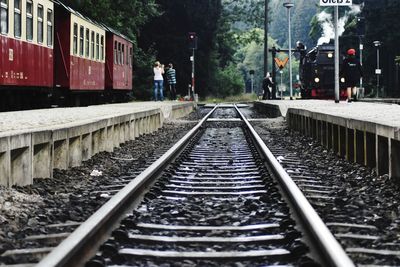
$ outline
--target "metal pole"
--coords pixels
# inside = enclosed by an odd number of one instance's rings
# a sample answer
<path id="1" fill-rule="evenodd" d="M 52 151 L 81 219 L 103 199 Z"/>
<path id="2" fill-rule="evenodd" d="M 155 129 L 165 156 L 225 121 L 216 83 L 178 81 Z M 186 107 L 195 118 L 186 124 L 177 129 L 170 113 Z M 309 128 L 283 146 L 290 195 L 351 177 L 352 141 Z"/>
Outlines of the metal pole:
<path id="1" fill-rule="evenodd" d="M 264 27 L 264 74 L 265 76 L 268 71 L 268 4 L 269 0 L 264 0 L 265 2 L 265 8 Z"/>
<path id="2" fill-rule="evenodd" d="M 396 66 L 395 81 L 395 86 L 396 94 L 399 90 L 399 63 L 396 62 Z"/>
<path id="3" fill-rule="evenodd" d="M 276 48 L 274 47 L 272 47 L 272 58 L 271 56 L 272 62 L 272 81 L 273 83 L 271 92 L 272 96 L 271 97 L 272 99 L 276 99 L 276 69 L 274 59 L 276 56 Z"/>
<path id="4" fill-rule="evenodd" d="M 251 92 L 253 95 L 254 89 L 254 75 L 251 75 Z"/>
<path id="5" fill-rule="evenodd" d="M 360 51 L 360 64 L 362 67 L 363 63 L 363 48 L 362 37 L 360 37 L 360 47 L 359 45 Z M 359 96 L 356 97 L 364 98 L 364 94 L 363 81 L 363 77 L 360 77 L 360 85 Z"/>
<path id="6" fill-rule="evenodd" d="M 289 27 L 288 25 L 289 31 L 289 72 L 290 82 L 289 86 L 290 90 L 290 100 L 294 99 L 293 98 L 293 94 L 292 89 L 293 91 L 292 84 L 292 61 L 291 36 L 291 15 L 290 8 L 288 8 L 288 21 Z"/>
<path id="7" fill-rule="evenodd" d="M 337 4 L 334 8 L 334 14 L 335 34 L 335 103 L 339 103 L 340 102 L 339 91 L 339 45 L 338 26 L 338 7 Z"/>
<path id="8" fill-rule="evenodd" d="M 280 93 L 281 91 L 280 96 L 281 94 L 281 100 L 283 100 L 283 72 L 281 69 L 280 73 L 281 83 Z"/>
<path id="9" fill-rule="evenodd" d="M 193 100 L 195 97 L 195 49 L 192 49 L 192 88 Z"/>
<path id="10" fill-rule="evenodd" d="M 381 74 L 377 73 L 377 99 L 379 95 L 380 85 L 380 75 Z M 379 50 L 379 46 L 377 46 L 377 69 L 380 70 L 380 59 Z"/>

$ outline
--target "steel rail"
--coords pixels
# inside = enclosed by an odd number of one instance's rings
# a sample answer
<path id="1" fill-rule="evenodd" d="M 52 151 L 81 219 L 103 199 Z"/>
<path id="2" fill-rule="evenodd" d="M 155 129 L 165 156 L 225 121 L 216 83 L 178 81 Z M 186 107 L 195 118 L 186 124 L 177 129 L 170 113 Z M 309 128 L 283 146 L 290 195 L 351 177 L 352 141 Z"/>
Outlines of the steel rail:
<path id="1" fill-rule="evenodd" d="M 325 257 L 322 259 L 326 261 L 327 266 L 347 267 L 351 267 L 355 266 L 352 261 L 327 227 L 301 191 L 292 179 L 280 164 L 245 117 L 235 104 L 235 108 L 246 125 L 259 148 L 261 153 L 264 155 L 267 162 L 271 167 L 279 183 L 292 202 L 292 205 L 297 209 L 296 211 L 303 221 L 307 230 L 311 233 L 313 238 L 318 244 L 317 248 L 320 249 Z"/>
<path id="2" fill-rule="evenodd" d="M 109 233 L 112 226 L 120 220 L 124 213 L 122 211 L 131 205 L 129 203 L 136 199 L 143 187 L 156 175 L 160 172 L 165 165 L 171 162 L 186 145 L 190 140 L 200 129 L 210 116 L 218 107 L 217 105 L 191 130 L 180 140 L 162 156 L 127 185 L 107 202 L 86 221 L 83 223 L 70 235 L 35 266 L 40 267 L 73 267 L 83 266 L 87 260 L 91 257 L 98 248 L 103 240 L 104 233 Z"/>

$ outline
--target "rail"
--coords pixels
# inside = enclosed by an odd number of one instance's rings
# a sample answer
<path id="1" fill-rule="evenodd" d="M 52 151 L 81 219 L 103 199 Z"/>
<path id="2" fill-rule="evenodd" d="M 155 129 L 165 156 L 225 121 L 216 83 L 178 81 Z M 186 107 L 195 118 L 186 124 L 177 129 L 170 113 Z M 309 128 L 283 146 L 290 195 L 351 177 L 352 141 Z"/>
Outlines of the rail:
<path id="1" fill-rule="evenodd" d="M 159 173 L 162 168 L 172 160 L 186 145 L 207 120 L 210 116 L 219 106 L 215 106 L 202 120 L 165 154 L 156 161 L 114 196 L 103 206 L 86 221 L 81 225 L 67 238 L 41 261 L 35 266 L 40 267 L 82 266 L 90 258 L 104 240 L 104 234 L 99 236 L 99 233 L 109 233 L 111 228 L 120 220 L 121 211 L 126 209 L 126 205 L 130 205 L 131 201 L 134 201 L 138 194 L 149 181 Z"/>
<path id="2" fill-rule="evenodd" d="M 219 106 L 217 105 L 189 132 L 165 154 L 142 173 L 133 180 L 112 198 L 101 208 L 85 222 L 80 226 L 76 230 L 37 265 L 38 267 L 84 266 L 85 262 L 95 253 L 100 245 L 125 213 L 126 208 L 132 205 L 146 188 L 161 172 L 163 168 L 176 158 L 177 155 L 186 147 L 190 140 L 203 126 L 206 121 L 221 121 L 218 119 L 208 119 L 211 115 Z M 295 209 L 303 224 L 303 228 L 311 235 L 311 240 L 315 243 L 321 258 L 325 266 L 343 266 L 350 267 L 355 266 L 342 248 L 309 203 L 300 190 L 283 168 L 278 162 L 237 106 L 235 106 L 237 112 L 252 136 L 251 137 L 268 164 L 291 203 Z M 227 121 L 236 121 L 229 118 Z"/>
<path id="3" fill-rule="evenodd" d="M 320 249 L 324 256 L 325 264 L 328 266 L 337 266 L 350 267 L 355 266 L 352 261 L 323 222 L 301 191 L 280 164 L 265 144 L 249 122 L 236 106 L 237 111 L 251 133 L 262 154 L 265 156 L 267 162 L 271 167 L 282 188 L 291 201 L 293 206 L 296 207 L 296 211 L 303 221 L 304 225 L 311 234 L 313 239 L 320 245 L 316 248 Z"/>

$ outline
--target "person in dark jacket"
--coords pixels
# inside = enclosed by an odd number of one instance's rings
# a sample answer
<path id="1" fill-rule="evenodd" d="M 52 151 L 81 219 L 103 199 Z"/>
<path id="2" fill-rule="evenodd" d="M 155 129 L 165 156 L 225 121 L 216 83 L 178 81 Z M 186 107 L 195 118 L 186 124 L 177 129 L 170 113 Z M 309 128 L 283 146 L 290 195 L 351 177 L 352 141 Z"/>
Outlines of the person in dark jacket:
<path id="1" fill-rule="evenodd" d="M 347 52 L 347 57 L 344 59 L 341 70 L 341 75 L 345 80 L 345 82 L 347 90 L 347 101 L 351 103 L 352 99 L 356 99 L 358 94 L 357 93 L 358 89 L 357 86 L 363 74 L 361 65 L 357 59 L 356 58 L 356 53 L 355 49 L 349 49 Z"/>
<path id="2" fill-rule="evenodd" d="M 272 80 L 271 79 L 270 74 L 268 71 L 264 79 L 263 80 L 262 89 L 263 87 L 263 100 L 271 99 L 271 91 L 273 84 Z"/>

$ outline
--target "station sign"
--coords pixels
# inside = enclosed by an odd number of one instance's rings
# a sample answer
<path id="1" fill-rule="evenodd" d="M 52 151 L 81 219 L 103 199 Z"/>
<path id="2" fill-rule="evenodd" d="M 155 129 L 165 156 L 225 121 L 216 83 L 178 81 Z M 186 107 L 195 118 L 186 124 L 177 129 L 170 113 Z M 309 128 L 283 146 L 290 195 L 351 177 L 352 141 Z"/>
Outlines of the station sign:
<path id="1" fill-rule="evenodd" d="M 320 6 L 352 6 L 352 0 L 320 0 Z"/>

